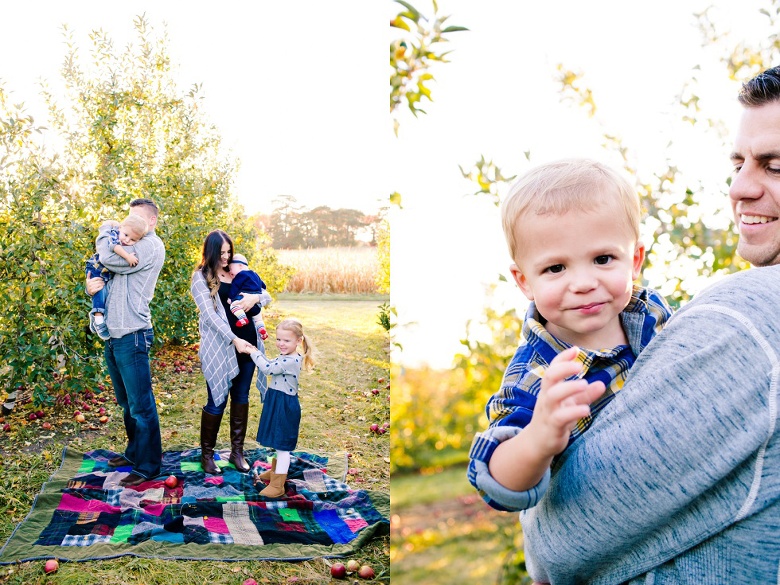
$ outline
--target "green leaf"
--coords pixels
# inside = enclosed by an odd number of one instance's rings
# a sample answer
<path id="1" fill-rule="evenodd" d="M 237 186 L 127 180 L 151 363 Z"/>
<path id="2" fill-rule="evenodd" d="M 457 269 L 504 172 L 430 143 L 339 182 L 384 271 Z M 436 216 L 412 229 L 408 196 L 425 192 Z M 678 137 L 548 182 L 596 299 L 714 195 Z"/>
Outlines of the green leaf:
<path id="1" fill-rule="evenodd" d="M 445 28 L 440 32 L 445 33 L 447 33 L 464 31 L 468 31 L 470 30 L 466 27 L 454 25 L 452 25 Z"/>

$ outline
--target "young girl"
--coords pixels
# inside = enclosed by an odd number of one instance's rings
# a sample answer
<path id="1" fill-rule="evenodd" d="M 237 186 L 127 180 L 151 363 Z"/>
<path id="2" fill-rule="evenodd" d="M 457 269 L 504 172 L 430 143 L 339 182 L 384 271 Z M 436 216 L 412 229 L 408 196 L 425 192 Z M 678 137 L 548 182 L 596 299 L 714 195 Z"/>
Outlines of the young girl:
<path id="1" fill-rule="evenodd" d="M 312 342 L 303 332 L 301 323 L 290 318 L 279 323 L 276 330 L 276 345 L 281 355 L 270 362 L 258 349 L 249 354 L 259 369 L 258 377 L 271 374 L 272 378 L 265 397 L 257 434 L 259 444 L 276 449 L 276 456 L 273 460 L 271 469 L 259 475 L 256 484 L 261 480 L 270 482 L 259 494 L 271 498 L 278 498 L 285 494 L 285 483 L 290 463 L 290 452 L 296 448 L 300 425 L 301 411 L 298 395 L 298 376 L 303 365 L 308 369 L 315 363 L 312 356 L 314 348 Z M 303 350 L 303 356 L 297 351 L 299 344 Z"/>

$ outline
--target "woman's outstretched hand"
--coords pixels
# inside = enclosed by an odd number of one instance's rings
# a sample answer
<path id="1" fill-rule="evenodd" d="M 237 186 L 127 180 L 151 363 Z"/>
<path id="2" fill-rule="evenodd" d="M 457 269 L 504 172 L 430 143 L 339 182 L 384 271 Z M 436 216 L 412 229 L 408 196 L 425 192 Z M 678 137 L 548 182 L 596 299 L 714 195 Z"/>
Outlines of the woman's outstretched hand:
<path id="1" fill-rule="evenodd" d="M 250 354 L 257 350 L 257 348 L 249 342 L 237 337 L 233 341 L 234 345 L 236 349 L 239 353 L 243 353 Z"/>

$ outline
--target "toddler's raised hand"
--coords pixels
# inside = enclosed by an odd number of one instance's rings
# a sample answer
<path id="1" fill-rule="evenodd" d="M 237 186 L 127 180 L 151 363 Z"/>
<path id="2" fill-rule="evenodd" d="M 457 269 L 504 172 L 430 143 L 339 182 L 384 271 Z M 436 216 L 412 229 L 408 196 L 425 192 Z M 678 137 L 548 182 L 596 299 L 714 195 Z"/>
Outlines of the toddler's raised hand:
<path id="1" fill-rule="evenodd" d="M 578 420 L 590 414 L 589 404 L 604 393 L 605 387 L 602 382 L 589 383 L 583 379 L 567 380 L 581 371 L 582 365 L 576 358 L 579 348 L 573 347 L 562 352 L 555 357 L 544 374 L 532 419 L 526 430 L 531 430 L 536 447 L 542 455 L 551 457 L 560 453 L 566 448 L 571 432 Z"/>

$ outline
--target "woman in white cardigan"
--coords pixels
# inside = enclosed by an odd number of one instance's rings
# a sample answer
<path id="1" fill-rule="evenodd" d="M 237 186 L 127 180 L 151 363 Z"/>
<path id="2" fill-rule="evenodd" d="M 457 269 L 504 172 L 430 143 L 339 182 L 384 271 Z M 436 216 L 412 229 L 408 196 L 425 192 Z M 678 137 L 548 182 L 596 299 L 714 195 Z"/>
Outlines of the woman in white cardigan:
<path id="1" fill-rule="evenodd" d="M 202 411 L 200 436 L 201 450 L 201 464 L 206 473 L 217 474 L 222 472 L 214 460 L 214 449 L 221 421 L 230 396 L 230 429 L 231 451 L 229 460 L 240 472 L 248 472 L 250 468 L 243 455 L 243 446 L 248 423 L 249 393 L 255 368 L 254 363 L 248 355 L 239 352 L 253 346 L 259 346 L 256 330 L 252 327 L 236 327 L 236 318 L 229 309 L 228 296 L 232 279 L 228 268 L 233 256 L 233 242 L 223 230 L 214 230 L 208 234 L 204 242 L 201 261 L 192 276 L 191 292 L 199 310 L 200 356 L 202 370 L 207 384 L 207 402 Z M 244 294 L 241 308 L 250 314 L 260 299 L 258 294 Z"/>

